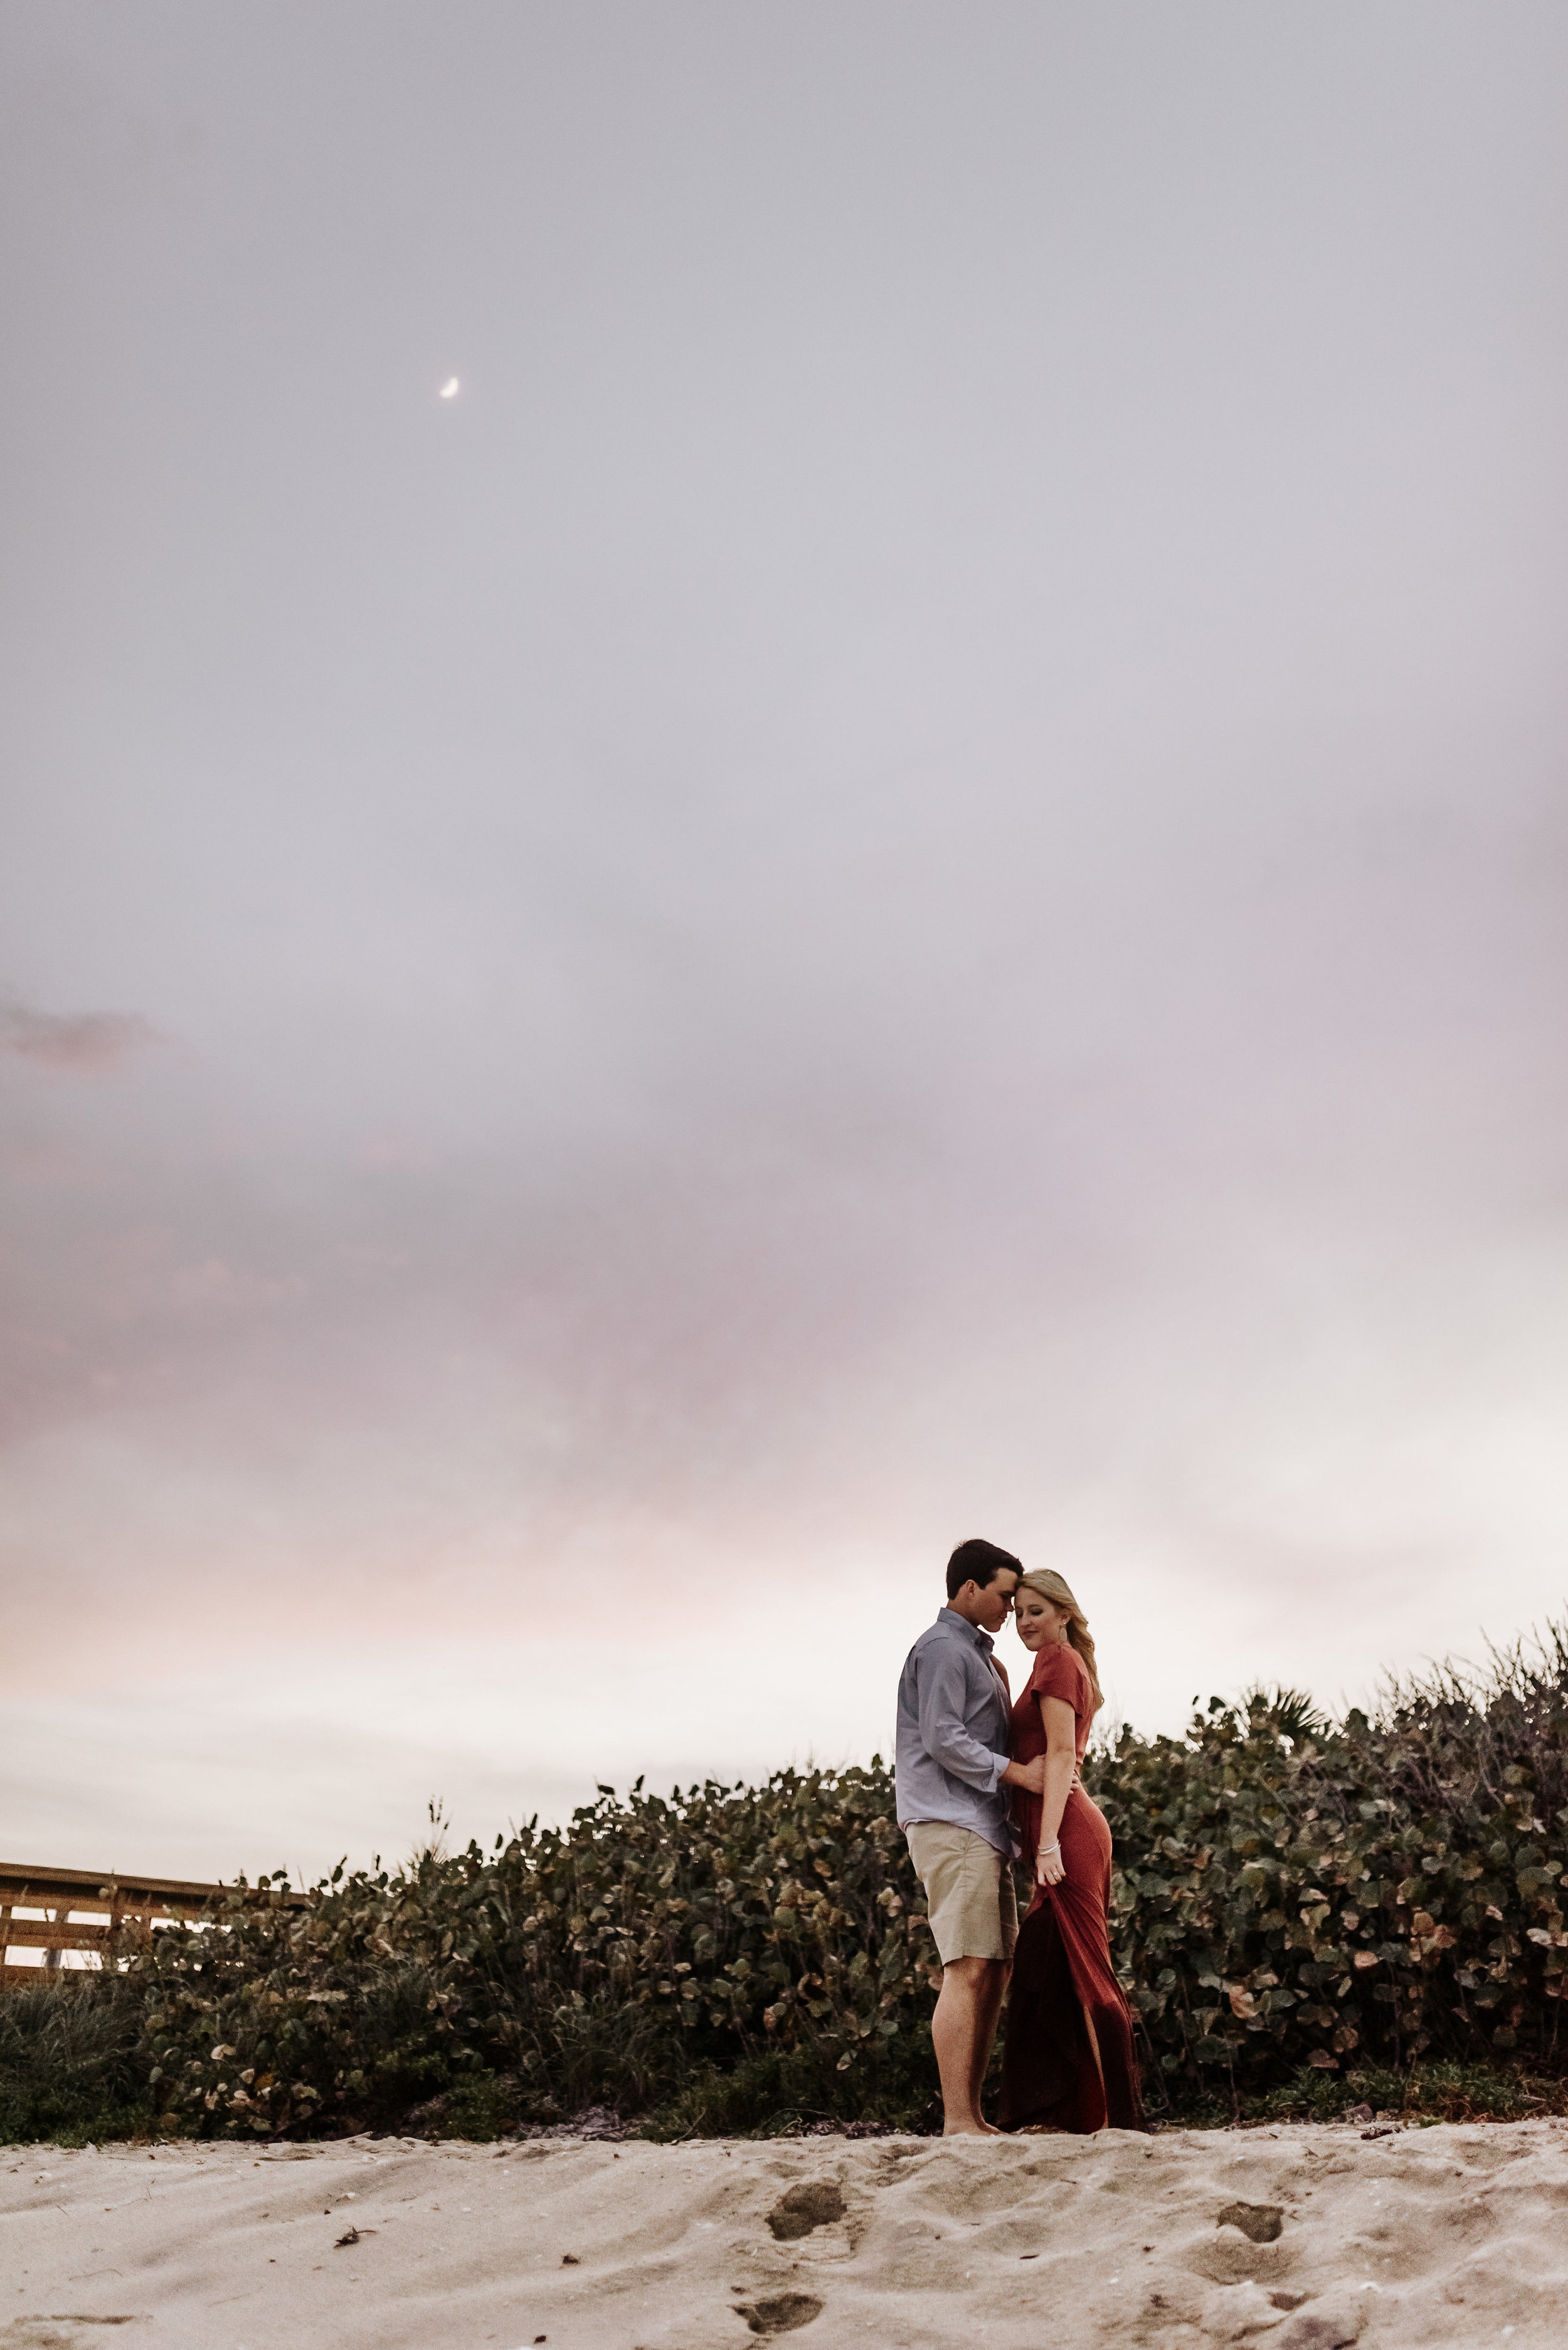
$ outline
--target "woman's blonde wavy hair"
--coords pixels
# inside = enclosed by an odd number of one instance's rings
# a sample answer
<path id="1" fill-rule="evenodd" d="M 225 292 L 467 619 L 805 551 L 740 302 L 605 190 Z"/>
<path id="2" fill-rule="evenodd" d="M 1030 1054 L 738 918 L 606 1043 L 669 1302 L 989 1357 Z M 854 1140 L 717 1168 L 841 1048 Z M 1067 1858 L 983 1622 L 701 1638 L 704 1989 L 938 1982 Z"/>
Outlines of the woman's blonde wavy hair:
<path id="1" fill-rule="evenodd" d="M 1096 1660 L 1096 1644 L 1089 1632 L 1086 1617 L 1064 1578 L 1054 1570 L 1042 1568 L 1025 1571 L 1019 1578 L 1018 1589 L 1027 1588 L 1070 1612 L 1066 1636 L 1084 1663 L 1093 1687 L 1096 1712 L 1101 1709 L 1106 1701 L 1098 1679 Z"/>

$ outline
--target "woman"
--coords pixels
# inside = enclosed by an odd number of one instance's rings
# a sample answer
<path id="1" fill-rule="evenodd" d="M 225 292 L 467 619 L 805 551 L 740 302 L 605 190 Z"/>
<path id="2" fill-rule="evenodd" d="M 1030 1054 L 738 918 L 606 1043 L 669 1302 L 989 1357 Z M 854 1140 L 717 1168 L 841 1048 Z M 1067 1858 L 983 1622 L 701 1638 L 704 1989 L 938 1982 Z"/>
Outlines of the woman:
<path id="1" fill-rule="evenodd" d="M 1021 1763 L 1046 1755 L 1044 1794 L 1015 1796 L 1015 1815 L 1034 1881 L 1034 1898 L 1019 1935 L 1009 1995 L 1000 2117 L 1003 2128 L 1050 2127 L 1087 2134 L 1105 2126 L 1145 2128 L 1129 2012 L 1112 1965 L 1107 1936 L 1112 1841 L 1106 1819 L 1075 1780 L 1095 1713 L 1104 1702 L 1095 1670 L 1095 1647 L 1082 1611 L 1064 1578 L 1048 1569 L 1024 1573 L 1014 1594 L 1015 1626 L 1022 1642 L 1037 1657 L 1032 1675 L 1012 1711 L 1012 1760 Z"/>

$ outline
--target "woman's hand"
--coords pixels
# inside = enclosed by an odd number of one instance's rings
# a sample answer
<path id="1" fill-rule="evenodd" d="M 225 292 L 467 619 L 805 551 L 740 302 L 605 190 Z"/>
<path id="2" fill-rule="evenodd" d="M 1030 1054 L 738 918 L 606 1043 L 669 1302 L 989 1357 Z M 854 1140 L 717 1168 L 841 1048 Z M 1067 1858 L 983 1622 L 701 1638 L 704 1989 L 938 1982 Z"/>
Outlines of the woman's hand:
<path id="1" fill-rule="evenodd" d="M 1054 1887 L 1064 1880 L 1065 1874 L 1059 1840 L 1053 1846 L 1040 1850 L 1036 1857 L 1036 1881 L 1047 1887 Z"/>

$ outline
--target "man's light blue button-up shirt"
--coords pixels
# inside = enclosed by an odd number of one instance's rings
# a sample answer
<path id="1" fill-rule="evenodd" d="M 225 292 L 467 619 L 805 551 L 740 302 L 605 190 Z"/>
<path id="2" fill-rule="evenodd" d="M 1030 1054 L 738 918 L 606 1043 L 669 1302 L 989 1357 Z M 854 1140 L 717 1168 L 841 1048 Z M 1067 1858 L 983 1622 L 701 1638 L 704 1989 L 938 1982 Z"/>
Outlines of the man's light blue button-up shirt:
<path id="1" fill-rule="evenodd" d="M 1001 1779 L 1009 1759 L 1011 1711 L 999 1669 L 991 1661 L 993 1645 L 989 1636 L 945 1606 L 909 1651 L 898 1685 L 896 1742 L 896 1814 L 901 1828 L 920 1822 L 943 1822 L 969 1829 L 1010 1858 L 1020 1849 L 1010 1818 L 1010 1794 Z"/>

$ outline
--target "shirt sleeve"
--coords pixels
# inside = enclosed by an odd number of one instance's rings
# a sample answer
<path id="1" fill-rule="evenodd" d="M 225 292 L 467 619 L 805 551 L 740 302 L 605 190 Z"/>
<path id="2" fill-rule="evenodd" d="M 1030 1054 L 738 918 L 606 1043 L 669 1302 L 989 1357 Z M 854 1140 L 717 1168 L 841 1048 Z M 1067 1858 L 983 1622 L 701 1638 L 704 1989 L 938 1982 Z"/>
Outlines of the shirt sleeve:
<path id="1" fill-rule="evenodd" d="M 951 1642 L 945 1642 L 920 1658 L 918 1675 L 919 1732 L 927 1752 L 950 1774 L 988 1794 L 996 1792 L 1008 1763 L 1008 1755 L 996 1753 L 973 1736 L 964 1724 L 963 1711 L 966 1679 L 963 1659 Z"/>

